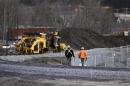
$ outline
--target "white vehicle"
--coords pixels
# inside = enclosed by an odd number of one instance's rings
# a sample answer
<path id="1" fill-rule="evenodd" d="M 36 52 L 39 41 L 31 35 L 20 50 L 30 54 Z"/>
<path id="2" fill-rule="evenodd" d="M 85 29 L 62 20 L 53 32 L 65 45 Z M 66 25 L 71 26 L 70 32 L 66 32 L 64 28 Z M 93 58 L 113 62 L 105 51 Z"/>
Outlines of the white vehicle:
<path id="1" fill-rule="evenodd" d="M 9 46 L 5 46 L 5 45 L 1 47 L 4 49 L 9 49 L 11 47 Z"/>

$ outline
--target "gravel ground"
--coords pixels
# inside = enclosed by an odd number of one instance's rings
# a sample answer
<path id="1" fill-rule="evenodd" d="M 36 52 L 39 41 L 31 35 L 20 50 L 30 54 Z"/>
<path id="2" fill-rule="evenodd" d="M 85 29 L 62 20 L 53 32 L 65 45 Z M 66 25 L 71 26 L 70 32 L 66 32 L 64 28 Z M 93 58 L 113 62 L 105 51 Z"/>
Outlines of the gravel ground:
<path id="1" fill-rule="evenodd" d="M 28 79 L 17 77 L 0 77 L 0 86 L 130 86 L 130 83 L 125 81 L 94 81 L 78 80 L 74 80 L 58 79 L 40 79 L 34 80 Z"/>
<path id="2" fill-rule="evenodd" d="M 64 52 L 55 53 L 49 52 L 47 53 L 41 54 L 27 55 L 12 55 L 0 56 L 0 59 L 3 60 L 17 62 L 22 62 L 26 60 L 29 60 L 43 57 L 49 57 L 47 58 L 52 57 L 65 57 L 64 54 Z"/>

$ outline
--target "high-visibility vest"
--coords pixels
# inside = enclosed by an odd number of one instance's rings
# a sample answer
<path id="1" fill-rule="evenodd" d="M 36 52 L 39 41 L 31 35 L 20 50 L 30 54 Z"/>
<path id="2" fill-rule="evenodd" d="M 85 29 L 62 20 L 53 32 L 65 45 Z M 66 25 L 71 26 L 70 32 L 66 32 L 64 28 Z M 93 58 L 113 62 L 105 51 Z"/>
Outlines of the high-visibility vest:
<path id="1" fill-rule="evenodd" d="M 88 56 L 88 55 L 87 51 L 83 50 L 80 50 L 79 53 L 79 58 L 87 58 Z"/>

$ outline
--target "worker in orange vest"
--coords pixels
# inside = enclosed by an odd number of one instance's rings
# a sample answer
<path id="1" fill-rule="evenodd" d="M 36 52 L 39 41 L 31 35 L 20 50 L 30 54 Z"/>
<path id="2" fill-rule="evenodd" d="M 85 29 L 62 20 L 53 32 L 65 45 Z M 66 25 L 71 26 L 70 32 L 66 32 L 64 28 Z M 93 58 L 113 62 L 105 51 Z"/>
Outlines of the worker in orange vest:
<path id="1" fill-rule="evenodd" d="M 88 53 L 85 49 L 84 51 L 84 47 L 81 47 L 81 48 L 78 55 L 81 60 L 81 63 L 83 67 L 84 65 L 84 61 L 87 60 L 88 54 Z"/>

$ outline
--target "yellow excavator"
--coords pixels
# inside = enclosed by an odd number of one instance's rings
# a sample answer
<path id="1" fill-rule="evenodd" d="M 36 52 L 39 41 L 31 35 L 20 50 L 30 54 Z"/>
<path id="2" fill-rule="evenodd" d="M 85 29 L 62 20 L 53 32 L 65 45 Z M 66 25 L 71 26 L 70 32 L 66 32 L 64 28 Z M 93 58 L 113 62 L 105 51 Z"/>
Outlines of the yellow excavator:
<path id="1" fill-rule="evenodd" d="M 65 49 L 66 45 L 66 44 L 61 42 L 60 39 L 61 41 L 61 37 L 60 37 L 58 32 L 51 32 L 51 33 L 47 38 L 46 33 L 24 33 L 22 39 L 19 41 L 18 42 L 16 45 L 16 51 L 20 53 L 21 54 L 35 54 L 44 53 L 48 51 L 52 51 L 59 52 Z"/>

